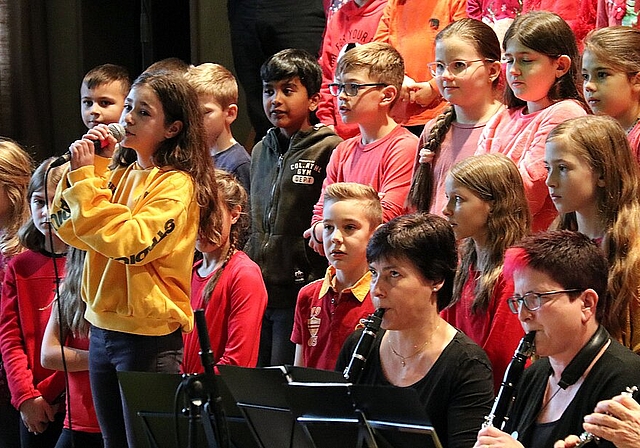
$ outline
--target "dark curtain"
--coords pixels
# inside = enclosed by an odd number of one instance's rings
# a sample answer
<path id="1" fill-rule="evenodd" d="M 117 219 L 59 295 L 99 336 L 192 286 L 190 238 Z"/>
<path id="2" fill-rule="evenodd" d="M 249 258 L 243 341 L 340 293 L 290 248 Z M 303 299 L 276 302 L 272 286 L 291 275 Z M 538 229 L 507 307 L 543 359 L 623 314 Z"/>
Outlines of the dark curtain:
<path id="1" fill-rule="evenodd" d="M 52 110 L 49 92 L 50 88 L 49 66 L 46 37 L 46 13 L 45 0 L 16 1 L 12 0 L 0 0 L 0 135 L 12 138 L 24 145 L 35 158 L 40 159 L 51 153 L 50 143 L 53 139 L 53 132 L 51 122 Z"/>

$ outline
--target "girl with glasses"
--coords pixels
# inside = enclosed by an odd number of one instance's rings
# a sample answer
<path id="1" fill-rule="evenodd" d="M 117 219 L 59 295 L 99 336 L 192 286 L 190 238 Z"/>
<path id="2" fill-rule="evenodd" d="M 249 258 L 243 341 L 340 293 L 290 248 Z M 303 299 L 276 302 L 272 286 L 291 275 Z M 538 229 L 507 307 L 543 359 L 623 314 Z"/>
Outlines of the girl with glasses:
<path id="1" fill-rule="evenodd" d="M 410 205 L 417 210 L 440 214 L 445 206 L 444 182 L 446 174 L 455 163 L 474 154 L 477 148 L 478 140 L 487 121 L 504 107 L 498 98 L 501 94 L 500 83 L 501 76 L 500 65 L 500 46 L 496 35 L 489 26 L 477 20 L 464 18 L 451 24 L 438 33 L 435 42 L 435 52 L 436 60 L 428 65 L 442 95 L 450 103 L 439 116 L 427 123 L 420 139 L 420 152 L 417 166 L 414 171 L 413 180 L 409 198 Z"/>

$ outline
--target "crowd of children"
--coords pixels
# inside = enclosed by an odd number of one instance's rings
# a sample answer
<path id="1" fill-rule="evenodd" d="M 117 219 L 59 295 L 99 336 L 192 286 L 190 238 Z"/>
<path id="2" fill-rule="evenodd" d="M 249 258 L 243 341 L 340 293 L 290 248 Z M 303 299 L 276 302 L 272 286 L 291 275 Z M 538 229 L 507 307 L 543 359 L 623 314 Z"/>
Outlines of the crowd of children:
<path id="1" fill-rule="evenodd" d="M 118 371 L 197 373 L 204 371 L 193 310 L 204 309 L 215 363 L 250 367 L 289 364 L 332 371 L 345 359 L 344 344 L 381 302 L 395 304 L 382 323 L 387 336 L 379 343 L 377 381 L 412 388 L 411 377 L 422 384 L 452 342 L 474 345 L 474 364 L 491 366 L 495 393 L 524 331 L 523 305 L 531 313 L 526 297 L 560 292 L 521 291 L 504 264 L 507 249 L 548 228 L 582 233 L 597 244 L 609 264 L 606 291 L 596 319 L 622 345 L 640 354 L 640 39 L 636 10 L 623 3 L 586 1 L 545 6 L 541 2 L 353 0 L 334 4 L 319 55 L 297 48 L 282 49 L 260 62 L 262 110 L 271 127 L 248 152 L 234 137 L 230 127 L 238 115 L 238 85 L 232 72 L 217 63 L 189 64 L 172 60 L 152 65 L 132 82 L 125 68 L 108 63 L 87 71 L 80 88 L 81 116 L 88 132 L 70 145 L 67 160 L 46 159 L 32 172 L 32 159 L 16 142 L 0 138 L 0 447 L 135 447 L 134 421 L 118 383 Z M 432 230 L 458 251 L 457 271 L 442 265 L 429 272 L 393 230 L 412 232 L 411 236 L 421 242 Z M 411 296 L 411 306 L 428 317 L 429 325 L 399 315 L 402 297 L 393 294 L 412 289 L 429 292 L 428 308 Z M 118 122 L 125 130 L 120 140 L 107 125 Z M 483 429 L 477 441 L 503 435 Z M 394 243 L 393 256 L 373 252 Z M 455 447 L 459 435 L 452 434 L 444 446 Z M 465 427 L 465 444 L 475 438 Z M 523 446 L 511 438 L 505 446 Z M 550 391 L 545 406 L 556 396 Z"/>

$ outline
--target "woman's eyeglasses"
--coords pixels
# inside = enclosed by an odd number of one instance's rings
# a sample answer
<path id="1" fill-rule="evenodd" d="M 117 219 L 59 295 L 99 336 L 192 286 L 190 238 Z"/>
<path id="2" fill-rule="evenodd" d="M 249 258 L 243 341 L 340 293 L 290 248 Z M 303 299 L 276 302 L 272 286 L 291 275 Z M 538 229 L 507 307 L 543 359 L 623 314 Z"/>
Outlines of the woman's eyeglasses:
<path id="1" fill-rule="evenodd" d="M 530 292 L 522 296 L 518 295 L 513 296 L 507 300 L 508 305 L 512 313 L 517 314 L 520 312 L 522 305 L 529 311 L 537 311 L 542 305 L 542 300 L 548 296 L 563 293 L 572 293 L 585 291 L 582 289 L 569 289 L 565 290 L 559 290 L 540 293 Z"/>

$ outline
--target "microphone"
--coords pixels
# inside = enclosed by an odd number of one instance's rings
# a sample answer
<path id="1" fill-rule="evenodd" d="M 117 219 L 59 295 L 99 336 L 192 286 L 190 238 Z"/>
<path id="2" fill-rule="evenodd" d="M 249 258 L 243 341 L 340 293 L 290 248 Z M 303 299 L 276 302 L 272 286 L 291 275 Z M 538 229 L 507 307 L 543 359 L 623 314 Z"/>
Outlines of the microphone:
<path id="1" fill-rule="evenodd" d="M 349 364 L 344 370 L 343 375 L 345 379 L 355 384 L 358 383 L 360 375 L 370 354 L 372 347 L 374 341 L 380 328 L 385 309 L 379 308 L 372 314 L 368 318 L 361 336 L 356 346 Z"/>
<path id="2" fill-rule="evenodd" d="M 122 141 L 125 135 L 125 130 L 123 126 L 118 123 L 112 123 L 108 125 L 108 131 L 116 140 L 118 142 Z M 57 167 L 69 161 L 71 157 L 71 153 L 68 151 L 59 157 L 50 164 L 49 168 Z M 102 149 L 108 145 L 107 140 L 94 140 L 95 151 L 98 152 Z"/>
<path id="3" fill-rule="evenodd" d="M 516 388 L 524 369 L 527 359 L 534 353 L 535 349 L 534 341 L 535 339 L 535 331 L 529 331 L 521 340 L 516 350 L 512 359 L 505 372 L 501 386 L 490 413 L 485 419 L 483 427 L 494 426 L 501 430 L 509 419 L 511 409 L 516 397 Z"/>

